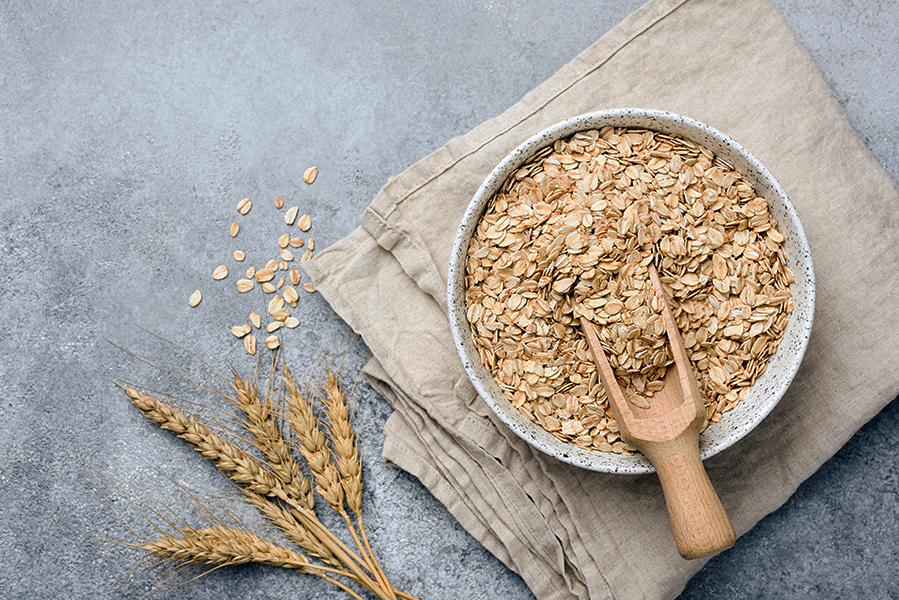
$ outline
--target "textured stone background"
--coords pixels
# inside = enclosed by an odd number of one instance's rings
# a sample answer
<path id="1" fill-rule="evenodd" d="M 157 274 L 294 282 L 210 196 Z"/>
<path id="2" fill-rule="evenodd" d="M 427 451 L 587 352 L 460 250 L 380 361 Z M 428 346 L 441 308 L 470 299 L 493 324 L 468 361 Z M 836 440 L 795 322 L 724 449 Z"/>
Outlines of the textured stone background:
<path id="1" fill-rule="evenodd" d="M 271 203 L 276 194 L 313 217 L 316 246 L 321 249 L 355 229 L 360 213 L 384 182 L 451 138 L 502 112 L 639 6 L 642 0 L 571 3 L 550 10 L 547 3 L 519 0 L 272 2 L 233 2 L 4 0 L 0 13 L 0 598 L 136 598 L 148 591 L 149 580 L 126 586 L 137 551 L 98 540 L 98 535 L 129 541 L 128 526 L 148 532 L 139 514 L 121 500 L 110 499 L 108 513 L 77 468 L 87 460 L 191 516 L 190 507 L 180 503 L 176 482 L 204 497 L 228 497 L 229 485 L 185 444 L 145 421 L 116 390 L 113 379 L 144 383 L 144 376 L 186 397 L 191 389 L 128 357 L 118 346 L 165 362 L 205 381 L 216 381 L 209 368 L 143 330 L 174 341 L 220 369 L 254 367 L 227 329 L 262 302 L 233 292 L 234 277 L 214 283 L 209 274 L 236 247 L 266 259 L 285 225 Z M 775 598 L 899 598 L 899 406 L 894 401 L 803 486 L 790 501 L 703 569 L 688 585 L 680 600 Z M 521 581 L 472 539 L 414 478 L 381 462 L 382 425 L 392 409 L 362 382 L 355 393 L 356 415 L 365 429 L 365 513 L 374 545 L 398 588 L 431 599 L 532 597 Z M 773 1 L 818 65 L 858 133 L 894 180 L 899 180 L 899 13 L 893 0 Z M 317 579 L 266 567 L 246 566 L 220 570 L 170 593 L 169 598 L 345 598 L 344 594 Z M 306 294 L 298 312 L 303 325 L 285 336 L 288 362 L 303 372 L 317 353 L 344 346 L 344 378 L 351 384 L 368 354 L 319 296 Z M 226 234 L 237 200 L 249 196 L 256 202 L 237 241 Z M 319 165 L 319 179 L 309 187 L 299 179 L 305 166 Z M 186 299 L 197 287 L 205 291 L 202 305 L 191 310 Z"/>

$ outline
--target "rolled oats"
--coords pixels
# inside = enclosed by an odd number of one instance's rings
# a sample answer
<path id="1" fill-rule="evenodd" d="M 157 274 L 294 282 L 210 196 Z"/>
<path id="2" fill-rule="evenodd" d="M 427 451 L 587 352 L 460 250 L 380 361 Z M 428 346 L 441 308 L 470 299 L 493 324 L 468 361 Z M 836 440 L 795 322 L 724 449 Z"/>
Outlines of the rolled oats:
<path id="1" fill-rule="evenodd" d="M 284 216 L 284 220 L 287 225 L 293 225 L 296 219 L 297 214 L 298 210 L 298 206 L 293 206 L 287 210 Z"/>

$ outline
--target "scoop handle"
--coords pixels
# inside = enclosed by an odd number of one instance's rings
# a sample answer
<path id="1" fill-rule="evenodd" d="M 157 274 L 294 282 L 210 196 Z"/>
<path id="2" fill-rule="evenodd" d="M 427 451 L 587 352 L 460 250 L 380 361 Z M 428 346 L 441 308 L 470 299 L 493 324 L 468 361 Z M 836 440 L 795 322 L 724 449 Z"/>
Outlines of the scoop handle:
<path id="1" fill-rule="evenodd" d="M 647 444 L 641 450 L 653 464 L 660 479 L 668 510 L 671 527 L 678 551 L 684 559 L 697 559 L 730 548 L 735 542 L 736 536 L 732 525 L 709 479 L 701 460 L 697 441 L 689 436 L 680 436 L 672 440 Z"/>

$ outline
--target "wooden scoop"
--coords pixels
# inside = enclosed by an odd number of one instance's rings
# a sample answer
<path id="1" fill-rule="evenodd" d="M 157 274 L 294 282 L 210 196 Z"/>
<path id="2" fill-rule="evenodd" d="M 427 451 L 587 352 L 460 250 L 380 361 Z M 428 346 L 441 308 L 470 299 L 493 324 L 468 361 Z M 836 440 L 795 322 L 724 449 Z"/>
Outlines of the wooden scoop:
<path id="1" fill-rule="evenodd" d="M 698 442 L 700 430 L 706 416 L 706 410 L 656 269 L 650 264 L 649 273 L 655 291 L 661 297 L 662 314 L 675 362 L 669 367 L 664 378 L 664 387 L 650 398 L 650 408 L 644 409 L 629 403 L 618 384 L 591 322 L 582 317 L 581 324 L 591 349 L 622 439 L 645 455 L 657 471 L 666 501 L 672 530 L 678 551 L 686 559 L 696 559 L 731 547 L 735 542 L 735 532 L 701 462 Z"/>

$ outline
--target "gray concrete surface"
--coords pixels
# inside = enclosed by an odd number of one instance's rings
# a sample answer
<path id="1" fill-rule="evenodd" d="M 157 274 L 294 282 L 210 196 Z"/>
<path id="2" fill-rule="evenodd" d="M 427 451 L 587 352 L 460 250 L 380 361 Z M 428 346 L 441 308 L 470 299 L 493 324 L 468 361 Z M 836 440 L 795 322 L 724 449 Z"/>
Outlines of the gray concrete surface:
<path id="1" fill-rule="evenodd" d="M 184 444 L 149 424 L 117 393 L 113 380 L 166 382 L 112 344 L 162 360 L 206 381 L 215 379 L 206 368 L 141 329 L 177 342 L 219 368 L 252 366 L 224 326 L 257 306 L 209 278 L 235 244 L 225 233 L 236 201 L 248 195 L 258 203 L 247 218 L 239 246 L 259 257 L 283 228 L 270 202 L 279 194 L 315 218 L 313 233 L 320 249 L 349 233 L 382 183 L 454 136 L 503 111 L 640 5 L 640 0 L 567 3 L 564 8 L 529 1 L 237 2 L 6 0 L 0 4 L 0 582 L 0 598 L 139 598 L 150 589 L 144 579 L 127 588 L 129 566 L 140 553 L 97 538 L 129 539 L 127 527 L 147 529 L 126 502 L 108 497 L 108 512 L 77 468 L 87 460 L 194 517 L 159 469 L 203 497 L 228 495 L 228 484 Z M 899 598 L 899 403 L 893 402 L 801 488 L 790 501 L 696 575 L 680 600 L 792 598 Z M 357 414 L 369 430 L 364 455 L 366 520 L 385 567 L 402 590 L 431 599 L 532 597 L 520 579 L 484 550 L 415 479 L 380 462 L 381 429 L 391 407 L 363 383 L 356 392 Z M 885 169 L 899 181 L 899 13 L 893 0 L 774 0 L 817 63 L 856 130 Z M 169 598 L 346 598 L 321 580 L 265 566 L 225 568 L 170 593 Z M 315 349 L 336 347 L 345 337 L 346 326 L 317 295 L 307 295 L 298 313 L 303 325 L 288 338 L 287 360 L 301 369 L 313 359 Z M 343 372 L 354 378 L 367 355 L 358 340 L 347 352 Z M 305 166 L 319 165 L 319 179 L 310 187 L 299 180 Z M 186 300 L 196 287 L 206 292 L 202 305 L 191 310 Z M 174 380 L 166 388 L 188 396 L 190 389 Z"/>

